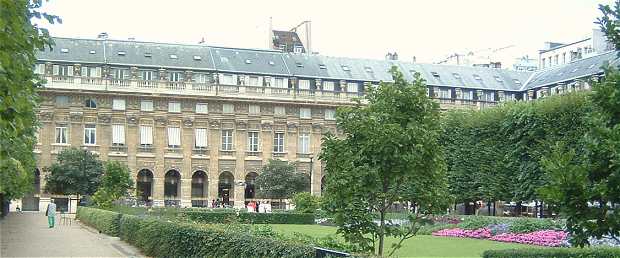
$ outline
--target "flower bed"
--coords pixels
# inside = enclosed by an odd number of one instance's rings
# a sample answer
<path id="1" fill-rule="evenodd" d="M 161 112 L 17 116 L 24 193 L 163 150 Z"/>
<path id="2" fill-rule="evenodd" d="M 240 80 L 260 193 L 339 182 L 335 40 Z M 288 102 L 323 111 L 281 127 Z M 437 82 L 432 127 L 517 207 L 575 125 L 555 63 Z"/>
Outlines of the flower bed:
<path id="1" fill-rule="evenodd" d="M 484 239 L 489 238 L 491 237 L 491 233 L 489 229 L 485 228 L 470 230 L 457 228 L 454 228 L 450 229 L 445 229 L 437 231 L 432 233 L 433 236 L 443 236 L 454 237 L 471 238 Z"/>
<path id="2" fill-rule="evenodd" d="M 534 245 L 556 247 L 561 245 L 563 241 L 567 238 L 568 235 L 569 234 L 563 231 L 545 230 L 528 233 L 505 233 L 496 235 L 490 238 L 490 240 L 503 242 L 518 243 Z"/>
<path id="3" fill-rule="evenodd" d="M 485 228 L 471 230 L 456 228 L 451 229 L 444 229 L 432 233 L 433 236 L 438 236 L 457 237 L 466 238 L 487 239 L 495 241 L 526 244 L 553 247 L 560 246 L 566 239 L 569 234 L 563 231 L 547 230 L 537 231 L 529 233 L 501 233 L 494 236 L 493 237 L 491 229 Z"/>

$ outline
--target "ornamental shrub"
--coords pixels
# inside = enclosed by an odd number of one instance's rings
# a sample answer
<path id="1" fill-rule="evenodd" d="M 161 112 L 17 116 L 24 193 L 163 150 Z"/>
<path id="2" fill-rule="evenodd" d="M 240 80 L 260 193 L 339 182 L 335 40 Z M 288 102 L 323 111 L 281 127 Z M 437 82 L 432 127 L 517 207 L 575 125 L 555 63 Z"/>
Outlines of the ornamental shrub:
<path id="1" fill-rule="evenodd" d="M 299 192 L 301 193 L 297 193 L 293 196 L 292 201 L 295 206 L 295 210 L 298 212 L 305 213 L 313 213 L 319 208 L 320 204 L 320 197 L 312 195 L 310 192 Z"/>
<path id="2" fill-rule="evenodd" d="M 491 225 L 500 223 L 499 219 L 495 218 L 496 217 L 480 216 L 467 216 L 463 218 L 463 221 L 458 224 L 459 228 L 471 230 L 478 229 L 490 226 Z"/>
<path id="3" fill-rule="evenodd" d="M 540 219 L 524 218 L 520 218 L 512 221 L 510 228 L 510 232 L 515 233 L 525 233 L 543 230 L 552 230 L 561 229 L 562 227 L 560 224 L 550 219 Z"/>
<path id="4" fill-rule="evenodd" d="M 119 232 L 119 221 L 122 214 L 114 212 L 99 209 L 84 207 L 79 206 L 77 211 L 76 218 L 83 222 L 83 223 L 92 227 L 96 229 L 105 234 L 113 236 L 118 236 Z"/>
<path id="5" fill-rule="evenodd" d="M 421 227 L 417 233 L 417 235 L 430 235 L 434 232 L 439 231 L 445 229 L 449 229 L 456 228 L 457 226 L 457 224 L 434 224 L 432 225 L 425 225 Z"/>
<path id="6" fill-rule="evenodd" d="M 576 248 L 550 248 L 548 249 L 518 249 L 496 250 L 488 250 L 483 253 L 483 258 L 615 258 L 620 257 L 620 248 L 582 248 L 584 249 Z"/>
<path id="7" fill-rule="evenodd" d="M 260 213 L 242 212 L 238 213 L 230 211 L 228 212 L 218 212 L 204 211 L 188 210 L 182 212 L 183 217 L 191 221 L 205 223 L 222 223 L 235 222 L 251 224 L 314 224 L 315 219 L 314 214 L 285 212 L 281 213 Z"/>

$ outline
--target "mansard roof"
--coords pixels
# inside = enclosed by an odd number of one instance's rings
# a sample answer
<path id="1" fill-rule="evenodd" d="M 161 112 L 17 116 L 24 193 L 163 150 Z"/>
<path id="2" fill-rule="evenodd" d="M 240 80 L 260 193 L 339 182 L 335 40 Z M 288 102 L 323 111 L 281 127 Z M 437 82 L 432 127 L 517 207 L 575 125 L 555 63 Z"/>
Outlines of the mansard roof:
<path id="1" fill-rule="evenodd" d="M 618 61 L 615 51 L 575 61 L 565 65 L 554 67 L 536 72 L 521 72 L 492 68 L 428 64 L 414 63 L 391 60 L 378 60 L 327 56 L 321 55 L 286 53 L 274 50 L 230 48 L 209 46 L 116 40 L 81 39 L 69 38 L 54 38 L 56 45 L 53 49 L 47 49 L 38 54 L 39 59 L 46 61 L 56 61 L 86 63 L 103 63 L 111 65 L 130 66 L 175 69 L 186 69 L 222 72 L 306 78 L 319 78 L 325 80 L 340 80 L 377 82 L 393 80 L 389 72 L 390 66 L 397 66 L 408 80 L 412 80 L 414 73 L 419 72 L 430 86 L 513 91 L 521 91 L 601 73 L 602 64 L 611 60 L 615 65 Z"/>

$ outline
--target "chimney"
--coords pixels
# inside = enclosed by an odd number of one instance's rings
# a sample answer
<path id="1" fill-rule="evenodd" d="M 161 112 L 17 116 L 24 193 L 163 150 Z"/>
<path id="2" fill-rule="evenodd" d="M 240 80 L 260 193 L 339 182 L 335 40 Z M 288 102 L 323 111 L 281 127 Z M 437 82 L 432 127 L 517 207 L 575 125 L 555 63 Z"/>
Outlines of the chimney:
<path id="1" fill-rule="evenodd" d="M 412 61 L 414 64 L 415 62 L 416 64 L 417 60 L 416 56 L 413 56 Z"/>
<path id="2" fill-rule="evenodd" d="M 97 38 L 100 39 L 106 39 L 108 38 L 108 34 L 107 32 L 103 32 L 99 34 L 98 34 Z"/>

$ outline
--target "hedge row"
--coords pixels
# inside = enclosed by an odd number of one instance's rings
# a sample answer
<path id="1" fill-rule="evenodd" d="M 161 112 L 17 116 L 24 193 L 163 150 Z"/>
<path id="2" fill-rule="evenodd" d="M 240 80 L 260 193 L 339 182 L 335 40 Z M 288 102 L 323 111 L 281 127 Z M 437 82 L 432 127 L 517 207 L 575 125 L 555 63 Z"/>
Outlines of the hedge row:
<path id="1" fill-rule="evenodd" d="M 513 233 L 526 233 L 543 230 L 560 230 L 564 227 L 564 222 L 559 220 L 520 217 L 516 218 L 512 217 L 503 217 L 481 216 L 464 216 L 460 219 L 462 220 L 458 225 L 459 228 L 471 230 L 487 227 L 492 225 L 503 224 L 509 225 L 509 231 Z"/>
<path id="2" fill-rule="evenodd" d="M 483 258 L 615 258 L 620 257 L 620 248 L 585 248 L 581 249 L 577 248 L 551 248 L 549 249 L 518 249 L 496 250 L 488 250 L 483 253 Z"/>
<path id="3" fill-rule="evenodd" d="M 119 236 L 119 222 L 121 217 L 120 213 L 104 210 L 82 207 L 78 207 L 76 216 L 79 220 L 88 225 L 97 229 L 101 232 L 113 236 Z"/>
<path id="4" fill-rule="evenodd" d="M 185 218 L 195 222 L 208 223 L 222 223 L 234 221 L 241 223 L 254 224 L 315 224 L 315 218 L 314 214 L 308 213 L 246 213 L 222 212 L 204 211 L 189 210 L 181 212 Z"/>
<path id="5" fill-rule="evenodd" d="M 115 213 L 117 218 L 117 236 L 140 249 L 146 256 L 161 257 L 293 257 L 314 257 L 314 248 L 310 246 L 281 240 L 254 236 L 247 232 L 228 230 L 212 226 L 170 222 L 150 218 L 131 215 L 123 215 L 118 213 L 91 208 L 81 207 L 78 210 L 78 217 L 87 224 L 103 231 L 99 226 L 109 227 L 104 223 L 93 223 L 92 218 L 99 218 L 107 216 L 111 213 Z"/>

